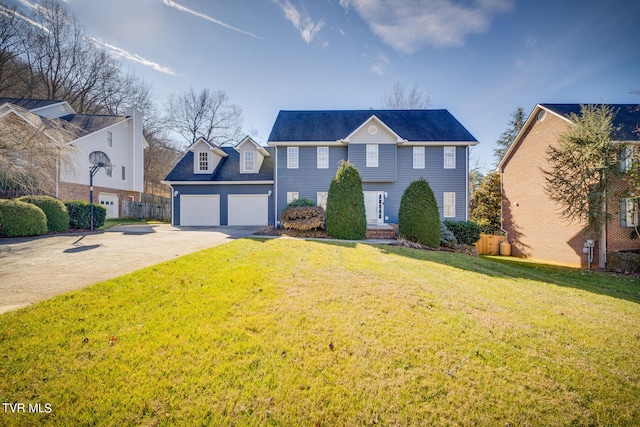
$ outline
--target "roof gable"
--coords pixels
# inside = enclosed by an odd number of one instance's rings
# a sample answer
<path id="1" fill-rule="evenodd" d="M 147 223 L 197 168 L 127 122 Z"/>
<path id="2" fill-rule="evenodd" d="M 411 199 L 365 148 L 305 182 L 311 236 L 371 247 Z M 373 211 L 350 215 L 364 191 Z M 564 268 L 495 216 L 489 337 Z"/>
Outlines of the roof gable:
<path id="1" fill-rule="evenodd" d="M 351 135 L 368 120 L 373 116 L 382 122 L 402 140 L 420 142 L 459 142 L 478 143 L 475 138 L 446 110 L 331 110 L 327 111 L 280 111 L 277 117 L 269 137 L 269 143 L 288 142 L 329 142 L 343 140 Z"/>
<path id="2" fill-rule="evenodd" d="M 374 115 L 373 115 L 363 123 L 342 141 L 349 143 L 353 140 L 362 139 L 359 134 L 366 135 L 366 131 L 370 136 L 376 135 L 378 141 L 387 139 L 391 142 L 402 143 L 407 141 L 402 138 L 388 126 Z"/>
<path id="3" fill-rule="evenodd" d="M 270 154 L 265 148 L 254 141 L 250 136 L 246 136 L 244 139 L 234 146 L 234 149 L 239 152 L 241 147 L 246 144 L 250 144 L 254 146 L 262 155 L 266 157 L 270 156 Z"/>
<path id="4" fill-rule="evenodd" d="M 198 151 L 202 147 L 214 153 L 223 158 L 229 156 L 222 148 L 217 146 L 218 145 L 213 144 L 202 137 L 200 137 L 193 143 L 188 147 L 188 151 L 193 152 Z"/>

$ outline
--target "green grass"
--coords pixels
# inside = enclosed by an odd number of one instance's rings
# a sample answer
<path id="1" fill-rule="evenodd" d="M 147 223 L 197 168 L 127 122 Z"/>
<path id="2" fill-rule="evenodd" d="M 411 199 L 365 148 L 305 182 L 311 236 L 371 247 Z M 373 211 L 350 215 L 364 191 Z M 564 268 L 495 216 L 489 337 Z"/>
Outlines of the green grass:
<path id="1" fill-rule="evenodd" d="M 531 263 L 391 247 L 301 241 L 284 239 L 260 240 L 244 239 L 142 270 L 0 316 L 0 398 L 2 402 L 51 403 L 51 414 L 14 414 L 0 411 L 0 425 L 83 425 L 342 426 L 395 425 L 632 426 L 640 424 L 640 287 L 636 278 L 539 265 Z"/>

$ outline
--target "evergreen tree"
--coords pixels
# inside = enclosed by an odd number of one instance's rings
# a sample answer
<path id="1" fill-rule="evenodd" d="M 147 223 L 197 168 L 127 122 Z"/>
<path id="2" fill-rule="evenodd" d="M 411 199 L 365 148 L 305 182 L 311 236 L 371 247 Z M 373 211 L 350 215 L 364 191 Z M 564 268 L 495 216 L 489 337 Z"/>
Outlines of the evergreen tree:
<path id="1" fill-rule="evenodd" d="M 500 176 L 499 172 L 492 172 L 484 177 L 476 191 L 471 196 L 469 209 L 470 213 L 470 219 L 479 224 L 483 233 L 490 234 L 499 234 L 501 230 L 501 199 Z"/>
<path id="2" fill-rule="evenodd" d="M 508 129 L 504 131 L 496 142 L 497 146 L 494 150 L 494 156 L 496 159 L 496 165 L 500 162 L 522 128 L 526 120 L 523 108 L 518 106 L 511 114 L 511 119 L 508 124 Z"/>
<path id="3" fill-rule="evenodd" d="M 365 238 L 367 225 L 363 191 L 361 178 L 357 169 L 350 162 L 342 161 L 338 170 L 331 183 L 327 198 L 326 223 L 326 228 L 328 235 L 334 238 L 350 240 L 359 240 Z"/>
<path id="4" fill-rule="evenodd" d="M 437 204 L 434 194 L 427 181 L 421 179 L 413 182 L 406 188 L 402 196 L 398 216 L 399 235 L 403 238 L 412 241 L 431 247 L 439 247 L 441 240 L 441 231 L 440 218 Z"/>

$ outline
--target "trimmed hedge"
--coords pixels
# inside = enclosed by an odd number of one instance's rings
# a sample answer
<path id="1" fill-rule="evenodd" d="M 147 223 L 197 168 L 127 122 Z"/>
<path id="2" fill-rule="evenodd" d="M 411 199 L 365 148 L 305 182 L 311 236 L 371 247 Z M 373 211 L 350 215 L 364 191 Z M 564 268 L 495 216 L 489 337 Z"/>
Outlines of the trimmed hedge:
<path id="1" fill-rule="evenodd" d="M 283 209 L 283 211 L 293 208 L 300 207 L 315 207 L 316 205 L 314 201 L 310 199 L 304 198 L 298 198 L 287 204 Z"/>
<path id="2" fill-rule="evenodd" d="M 47 233 L 47 221 L 46 216 L 42 209 L 35 205 L 17 200 L 10 200 L 2 199 L 0 202 L 0 235 L 7 237 L 19 237 L 41 235 Z"/>
<path id="3" fill-rule="evenodd" d="M 327 234 L 334 238 L 350 240 L 359 240 L 365 238 L 367 225 L 363 191 L 361 178 L 357 169 L 350 163 L 343 160 L 340 165 L 331 183 L 328 194 L 327 199 L 326 224 Z"/>
<path id="4" fill-rule="evenodd" d="M 91 205 L 87 202 L 83 200 L 72 200 L 64 202 L 70 217 L 70 228 L 77 229 L 90 229 L 91 227 L 90 219 Z M 94 205 L 94 229 L 96 229 L 103 226 L 106 218 L 107 209 L 103 206 L 99 205 Z"/>
<path id="5" fill-rule="evenodd" d="M 48 231 L 58 232 L 59 231 L 64 231 L 69 229 L 70 218 L 66 206 L 59 200 L 49 196 L 22 196 L 18 200 L 38 206 L 45 213 L 47 221 L 47 227 Z"/>
<path id="6" fill-rule="evenodd" d="M 473 245 L 480 240 L 481 228 L 476 222 L 472 221 L 457 221 L 447 220 L 443 222 L 451 232 L 452 231 L 456 238 L 459 244 Z"/>
<path id="7" fill-rule="evenodd" d="M 398 216 L 399 236 L 407 240 L 422 244 L 423 245 L 434 248 L 440 247 L 441 239 L 441 229 L 439 213 L 437 204 L 434 194 L 427 181 L 422 178 L 411 183 L 405 190 L 402 196 Z"/>
<path id="8" fill-rule="evenodd" d="M 315 206 L 302 206 L 285 209 L 280 213 L 280 221 L 282 226 L 287 229 L 302 230 L 302 231 L 318 229 L 324 229 L 325 217 L 325 212 L 323 208 Z"/>

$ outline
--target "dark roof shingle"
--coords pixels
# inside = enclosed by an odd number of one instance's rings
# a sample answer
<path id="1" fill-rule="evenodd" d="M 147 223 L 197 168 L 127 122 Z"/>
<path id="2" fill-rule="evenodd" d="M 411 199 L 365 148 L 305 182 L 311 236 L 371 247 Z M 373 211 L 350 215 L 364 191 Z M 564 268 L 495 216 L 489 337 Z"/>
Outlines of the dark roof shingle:
<path id="1" fill-rule="evenodd" d="M 280 111 L 277 117 L 268 140 L 272 142 L 337 141 L 347 137 L 374 115 L 384 123 L 402 138 L 409 141 L 434 142 L 459 141 L 478 142 L 447 110 L 339 110 L 317 111 Z"/>
<path id="2" fill-rule="evenodd" d="M 640 127 L 640 104 L 605 104 L 613 107 L 615 113 L 614 126 L 620 127 L 619 131 L 613 136 L 621 141 L 628 140 L 635 140 L 639 138 L 634 132 Z M 586 104 L 540 104 L 541 106 L 567 118 L 572 114 L 581 115 L 581 106 Z"/>

